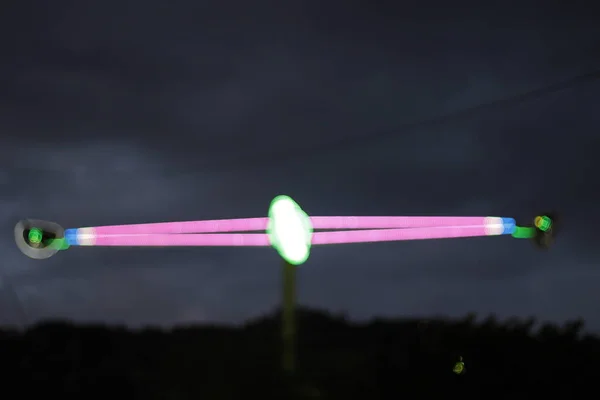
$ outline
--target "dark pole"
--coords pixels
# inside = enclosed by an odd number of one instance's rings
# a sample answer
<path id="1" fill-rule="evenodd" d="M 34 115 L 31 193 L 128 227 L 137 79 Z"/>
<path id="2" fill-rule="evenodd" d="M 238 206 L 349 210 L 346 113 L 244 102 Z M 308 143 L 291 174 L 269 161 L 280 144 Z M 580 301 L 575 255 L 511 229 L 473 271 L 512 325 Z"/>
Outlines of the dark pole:
<path id="1" fill-rule="evenodd" d="M 294 374 L 296 367 L 296 322 L 295 318 L 296 298 L 296 267 L 283 259 L 283 280 L 282 303 L 282 317 L 281 321 L 282 335 L 282 366 L 284 371 L 289 374 Z"/>

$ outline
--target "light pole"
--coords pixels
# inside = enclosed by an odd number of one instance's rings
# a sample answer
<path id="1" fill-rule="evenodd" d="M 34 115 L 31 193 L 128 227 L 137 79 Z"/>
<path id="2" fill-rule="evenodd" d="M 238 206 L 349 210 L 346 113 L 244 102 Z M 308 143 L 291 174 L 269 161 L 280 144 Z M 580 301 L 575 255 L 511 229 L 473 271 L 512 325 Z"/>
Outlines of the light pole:
<path id="1" fill-rule="evenodd" d="M 293 375 L 296 368 L 296 317 L 295 313 L 296 303 L 296 267 L 285 260 L 282 260 L 282 276 L 283 280 L 282 293 L 282 310 L 281 323 L 282 345 L 282 368 L 286 374 Z"/>
<path id="2" fill-rule="evenodd" d="M 271 245 L 277 250 L 282 260 L 282 290 L 281 321 L 282 357 L 282 370 L 289 375 L 293 375 L 296 370 L 296 318 L 295 314 L 296 302 L 296 268 L 309 258 L 313 231 L 310 219 L 297 203 L 287 196 L 277 196 L 271 203 L 268 214 L 269 220 L 267 231 Z"/>

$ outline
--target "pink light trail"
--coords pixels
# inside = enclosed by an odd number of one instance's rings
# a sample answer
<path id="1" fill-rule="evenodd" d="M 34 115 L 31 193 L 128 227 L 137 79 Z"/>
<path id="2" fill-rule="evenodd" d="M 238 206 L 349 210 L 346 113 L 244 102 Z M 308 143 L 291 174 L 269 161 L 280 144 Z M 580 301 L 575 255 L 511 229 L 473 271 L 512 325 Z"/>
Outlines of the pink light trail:
<path id="1" fill-rule="evenodd" d="M 239 219 L 206 220 L 196 221 L 172 222 L 134 224 L 91 227 L 97 235 L 156 234 L 220 233 L 266 231 L 268 223 L 268 218 L 243 218 Z M 314 230 L 374 229 L 419 228 L 428 227 L 485 225 L 488 217 L 467 217 L 445 216 L 436 217 L 428 216 L 370 216 L 364 217 L 342 216 L 322 217 L 309 217 Z"/>
<path id="2" fill-rule="evenodd" d="M 86 246 L 120 246 L 143 247 L 154 246 L 159 247 L 188 246 L 271 246 L 267 234 L 189 234 L 185 235 L 171 234 L 116 235 L 98 234 L 90 233 L 79 236 L 79 245 Z M 381 242 L 412 240 L 487 236 L 501 234 L 503 225 L 478 225 L 476 226 L 454 226 L 396 229 L 384 229 L 326 232 L 317 232 L 313 234 L 312 245 Z"/>

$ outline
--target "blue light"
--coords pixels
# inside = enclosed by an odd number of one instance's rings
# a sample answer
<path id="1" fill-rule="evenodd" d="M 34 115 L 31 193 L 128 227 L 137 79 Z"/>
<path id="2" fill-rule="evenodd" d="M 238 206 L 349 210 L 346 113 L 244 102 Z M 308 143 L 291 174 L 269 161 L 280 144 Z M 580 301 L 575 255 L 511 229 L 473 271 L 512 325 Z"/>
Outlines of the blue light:
<path id="1" fill-rule="evenodd" d="M 65 239 L 68 245 L 75 245 L 73 246 L 79 245 L 77 229 L 66 229 L 65 232 Z"/>
<path id="2" fill-rule="evenodd" d="M 516 223 L 515 219 L 511 218 L 502 218 L 502 222 L 504 227 L 504 231 L 503 234 L 511 234 L 515 232 L 516 228 Z"/>

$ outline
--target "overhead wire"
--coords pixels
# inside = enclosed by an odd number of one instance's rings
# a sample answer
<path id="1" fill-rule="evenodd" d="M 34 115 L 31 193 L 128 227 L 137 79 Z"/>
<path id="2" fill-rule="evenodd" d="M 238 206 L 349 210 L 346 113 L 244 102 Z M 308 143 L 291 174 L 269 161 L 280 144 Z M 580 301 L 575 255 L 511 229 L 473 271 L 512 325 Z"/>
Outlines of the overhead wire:
<path id="1" fill-rule="evenodd" d="M 539 99 L 585 84 L 600 80 L 600 69 L 575 76 L 569 79 L 517 94 L 483 103 L 456 111 L 415 121 L 403 123 L 392 128 L 369 132 L 365 134 L 353 136 L 345 136 L 326 142 L 314 143 L 304 146 L 296 146 L 292 148 L 274 152 L 254 154 L 248 157 L 244 156 L 221 159 L 217 161 L 213 158 L 207 162 L 196 163 L 187 167 L 191 172 L 184 172 L 180 170 L 161 170 L 160 176 L 175 175 L 179 177 L 187 175 L 193 175 L 199 172 L 206 173 L 233 172 L 240 170 L 259 169 L 276 165 L 280 166 L 302 160 L 308 153 L 312 158 L 355 148 L 368 146 L 412 132 L 418 129 L 434 127 L 470 118 L 482 113 L 488 112 L 496 109 L 514 106 Z M 33 166 L 11 166 L 10 170 L 26 171 L 39 173 L 43 172 Z M 61 170 L 55 171 L 44 168 L 44 173 L 65 173 Z M 207 154 L 211 154 L 211 150 L 207 150 Z M 115 171 L 109 171 L 112 175 Z"/>
<path id="2" fill-rule="evenodd" d="M 498 99 L 453 112 L 424 119 L 405 123 L 393 128 L 376 131 L 372 131 L 367 134 L 343 137 L 324 143 L 312 144 L 308 146 L 298 147 L 272 154 L 264 154 L 250 158 L 239 157 L 216 168 L 215 170 L 223 170 L 255 168 L 269 166 L 273 164 L 281 164 L 301 158 L 308 154 L 313 157 L 358 147 L 364 147 L 406 134 L 417 129 L 433 127 L 473 117 L 477 114 L 504 107 L 514 106 L 523 103 L 546 97 L 571 88 L 595 81 L 600 79 L 600 68 L 593 71 L 578 75 L 569 79 L 525 92 Z M 206 167 L 210 167 L 209 163 Z"/>

